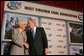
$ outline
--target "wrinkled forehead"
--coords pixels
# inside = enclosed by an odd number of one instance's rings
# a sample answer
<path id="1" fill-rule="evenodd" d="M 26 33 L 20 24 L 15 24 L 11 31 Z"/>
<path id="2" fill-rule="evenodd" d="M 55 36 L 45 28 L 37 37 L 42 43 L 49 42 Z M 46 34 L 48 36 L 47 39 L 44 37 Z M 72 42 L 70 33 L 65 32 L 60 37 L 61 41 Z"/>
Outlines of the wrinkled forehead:
<path id="1" fill-rule="evenodd" d="M 20 24 L 26 24 L 25 21 L 21 20 L 17 23 Z"/>

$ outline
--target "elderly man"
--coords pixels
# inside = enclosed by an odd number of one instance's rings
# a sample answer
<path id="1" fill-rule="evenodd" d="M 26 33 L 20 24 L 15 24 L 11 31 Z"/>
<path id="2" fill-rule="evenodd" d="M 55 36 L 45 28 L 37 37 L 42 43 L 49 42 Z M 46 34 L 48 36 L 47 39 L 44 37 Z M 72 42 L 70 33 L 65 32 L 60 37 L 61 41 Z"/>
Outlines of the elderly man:
<path id="1" fill-rule="evenodd" d="M 47 55 L 48 51 L 48 43 L 46 34 L 43 28 L 39 27 L 36 27 L 35 24 L 35 20 L 31 19 L 28 20 L 28 25 L 30 29 L 31 30 L 28 30 L 26 34 L 27 34 L 28 41 L 29 45 L 29 55 Z"/>
<path id="2" fill-rule="evenodd" d="M 26 26 L 26 24 L 23 20 L 19 20 L 18 25 L 20 26 L 17 28 L 13 29 L 12 34 L 12 43 L 11 48 L 10 55 L 25 55 L 26 49 L 27 47 L 28 49 L 28 45 L 26 41 L 27 41 L 27 37 L 26 34 L 24 30 Z"/>

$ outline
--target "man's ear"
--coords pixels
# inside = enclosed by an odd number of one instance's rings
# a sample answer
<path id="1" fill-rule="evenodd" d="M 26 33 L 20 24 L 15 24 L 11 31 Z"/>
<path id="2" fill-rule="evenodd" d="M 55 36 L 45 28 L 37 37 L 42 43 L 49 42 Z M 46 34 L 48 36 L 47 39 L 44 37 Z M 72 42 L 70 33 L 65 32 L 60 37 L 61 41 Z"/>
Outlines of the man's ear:
<path id="1" fill-rule="evenodd" d="M 35 23 L 33 21 L 32 23 L 35 25 Z"/>
<path id="2" fill-rule="evenodd" d="M 35 26 L 35 23 L 34 24 Z"/>

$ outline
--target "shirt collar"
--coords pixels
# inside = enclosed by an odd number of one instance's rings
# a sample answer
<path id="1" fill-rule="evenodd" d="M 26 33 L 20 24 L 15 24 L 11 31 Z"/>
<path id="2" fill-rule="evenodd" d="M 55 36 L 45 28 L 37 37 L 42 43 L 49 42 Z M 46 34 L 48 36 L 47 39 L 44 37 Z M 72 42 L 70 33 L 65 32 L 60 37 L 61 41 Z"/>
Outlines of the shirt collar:
<path id="1" fill-rule="evenodd" d="M 36 27 L 36 25 L 34 28 L 35 31 Z"/>
<path id="2" fill-rule="evenodd" d="M 23 30 L 19 28 L 21 33 Z"/>
<path id="3" fill-rule="evenodd" d="M 35 29 L 30 29 L 33 30 L 37 29 L 36 28 L 36 25 L 34 28 Z"/>

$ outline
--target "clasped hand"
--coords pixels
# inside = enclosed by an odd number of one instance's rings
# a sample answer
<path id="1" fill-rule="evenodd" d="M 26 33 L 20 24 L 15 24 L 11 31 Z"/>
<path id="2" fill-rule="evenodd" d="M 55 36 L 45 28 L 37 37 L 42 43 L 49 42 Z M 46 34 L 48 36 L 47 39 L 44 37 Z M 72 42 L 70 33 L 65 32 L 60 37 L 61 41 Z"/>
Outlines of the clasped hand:
<path id="1" fill-rule="evenodd" d="M 29 44 L 28 43 L 24 43 L 24 46 L 27 48 L 29 48 Z"/>

